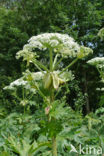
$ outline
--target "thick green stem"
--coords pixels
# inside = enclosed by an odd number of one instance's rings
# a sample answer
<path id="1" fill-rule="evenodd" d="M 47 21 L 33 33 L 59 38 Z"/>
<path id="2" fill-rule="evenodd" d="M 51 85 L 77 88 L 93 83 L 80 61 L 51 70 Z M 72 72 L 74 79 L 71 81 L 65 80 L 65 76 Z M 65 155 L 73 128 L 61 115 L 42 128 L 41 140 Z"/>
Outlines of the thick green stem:
<path id="1" fill-rule="evenodd" d="M 77 57 L 76 59 L 72 61 L 69 65 L 64 68 L 59 74 L 60 75 L 69 68 L 75 63 L 79 60 L 78 59 Z"/>
<path id="2" fill-rule="evenodd" d="M 41 71 L 42 71 L 42 68 L 43 70 L 48 72 L 48 71 L 47 67 L 42 64 L 42 63 L 35 59 L 33 63 L 34 63 L 37 68 Z"/>
<path id="3" fill-rule="evenodd" d="M 52 156 L 57 156 L 57 142 L 56 142 L 56 136 L 55 135 L 52 137 Z M 62 72 L 59 73 L 62 74 L 66 70 L 71 67 L 79 59 L 76 59 L 74 61 L 72 61 L 72 63 L 69 64 L 67 67 L 63 69 Z M 50 102 L 53 103 L 54 100 L 54 90 L 53 89 L 50 96 Z M 50 66 L 52 62 L 51 62 L 51 58 L 50 58 Z M 58 63 L 60 63 L 61 62 L 61 60 Z M 54 120 L 54 119 L 51 119 Z M 50 67 L 51 67 L 51 66 Z M 50 68 L 51 69 L 51 68 Z"/>
<path id="4" fill-rule="evenodd" d="M 57 156 L 57 147 L 56 140 L 56 136 L 53 136 L 52 139 L 52 156 Z M 52 49 L 49 49 L 50 55 L 50 72 L 54 71 L 53 70 L 53 67 L 57 59 L 57 56 L 54 61 L 53 63 L 53 56 Z M 52 105 L 54 101 L 54 89 L 55 88 L 51 89 L 50 98 L 50 105 Z M 52 122 L 50 121 L 55 119 L 53 119 L 47 121 Z M 49 119 L 49 114 L 48 117 Z"/>
<path id="5" fill-rule="evenodd" d="M 54 70 L 53 69 L 53 58 L 52 49 L 50 49 L 49 53 L 50 51 L 50 71 Z"/>
<path id="6" fill-rule="evenodd" d="M 56 69 L 59 64 L 60 64 L 63 59 L 63 57 L 55 64 L 54 69 Z"/>
<path id="7" fill-rule="evenodd" d="M 52 138 L 52 156 L 57 156 L 57 145 L 56 140 L 56 136 L 55 134 Z M 52 89 L 50 96 L 50 103 L 52 104 L 54 101 L 54 89 Z M 53 117 L 51 120 L 55 120 Z"/>
<path id="8" fill-rule="evenodd" d="M 46 97 L 43 93 L 39 88 L 37 84 L 36 87 L 38 91 L 38 92 L 40 95 L 44 100 L 48 105 L 49 103 Z"/>
<path id="9" fill-rule="evenodd" d="M 57 148 L 56 137 L 53 137 L 52 140 L 52 156 L 57 156 Z"/>
<path id="10" fill-rule="evenodd" d="M 58 55 L 59 54 L 56 54 L 56 55 L 53 62 L 53 70 L 57 61 Z"/>
<path id="11" fill-rule="evenodd" d="M 25 98 L 24 86 L 22 90 L 23 90 L 23 102 Z M 25 116 L 26 106 L 26 105 L 24 105 L 24 114 Z"/>

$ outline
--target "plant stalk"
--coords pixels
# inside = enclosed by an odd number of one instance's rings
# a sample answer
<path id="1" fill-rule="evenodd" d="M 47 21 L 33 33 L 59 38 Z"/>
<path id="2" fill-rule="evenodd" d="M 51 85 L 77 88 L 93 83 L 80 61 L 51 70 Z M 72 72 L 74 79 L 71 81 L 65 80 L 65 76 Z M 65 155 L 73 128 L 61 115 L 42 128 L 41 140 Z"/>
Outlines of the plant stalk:
<path id="1" fill-rule="evenodd" d="M 50 49 L 49 53 L 50 51 L 50 71 L 54 70 L 53 69 L 53 58 L 52 49 Z"/>
<path id="2" fill-rule="evenodd" d="M 75 63 L 79 60 L 78 59 L 77 57 L 76 59 L 72 61 L 69 65 L 64 68 L 59 74 L 60 75 L 69 68 Z"/>
<path id="3" fill-rule="evenodd" d="M 57 146 L 56 141 L 56 137 L 53 137 L 52 140 L 52 156 L 57 156 Z"/>
<path id="4" fill-rule="evenodd" d="M 56 136 L 55 134 L 52 138 L 52 156 L 57 156 L 57 145 L 56 140 Z M 54 89 L 52 89 L 50 96 L 50 100 L 51 104 L 54 102 Z M 52 118 L 51 120 L 56 120 L 53 118 Z M 54 122 L 55 122 L 56 121 L 54 121 Z"/>

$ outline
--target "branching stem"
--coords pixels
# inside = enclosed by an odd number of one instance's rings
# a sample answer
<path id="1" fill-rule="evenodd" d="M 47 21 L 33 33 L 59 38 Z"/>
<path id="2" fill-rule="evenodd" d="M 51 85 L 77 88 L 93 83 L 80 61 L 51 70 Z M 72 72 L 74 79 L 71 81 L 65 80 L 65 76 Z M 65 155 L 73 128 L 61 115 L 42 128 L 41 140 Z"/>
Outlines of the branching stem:
<path id="1" fill-rule="evenodd" d="M 60 75 L 65 71 L 71 67 L 72 65 L 78 61 L 78 58 L 76 58 L 76 59 L 72 61 L 69 65 L 64 68 L 59 74 Z"/>

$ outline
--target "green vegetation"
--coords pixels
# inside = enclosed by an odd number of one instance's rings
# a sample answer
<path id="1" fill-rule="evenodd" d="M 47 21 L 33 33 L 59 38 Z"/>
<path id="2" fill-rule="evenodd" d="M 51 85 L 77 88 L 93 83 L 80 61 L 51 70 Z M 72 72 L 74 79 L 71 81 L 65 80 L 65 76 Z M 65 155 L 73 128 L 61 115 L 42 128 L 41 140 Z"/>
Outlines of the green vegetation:
<path id="1" fill-rule="evenodd" d="M 104 89 L 104 32 L 104 0 L 96 0 L 93 1 L 89 0 L 38 0 L 1 0 L 0 3 L 0 85 L 0 156 L 72 156 L 87 155 L 91 156 L 95 155 L 102 156 L 104 153 Z"/>

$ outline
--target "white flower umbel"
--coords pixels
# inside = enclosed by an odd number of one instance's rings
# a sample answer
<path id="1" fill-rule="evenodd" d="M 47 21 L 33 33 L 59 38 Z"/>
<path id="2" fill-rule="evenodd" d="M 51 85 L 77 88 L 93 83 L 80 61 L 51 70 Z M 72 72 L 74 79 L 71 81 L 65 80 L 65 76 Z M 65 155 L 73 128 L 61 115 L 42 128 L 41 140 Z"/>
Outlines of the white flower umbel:
<path id="1" fill-rule="evenodd" d="M 19 59 L 21 57 L 23 57 L 23 60 L 26 61 L 27 61 L 27 65 L 29 65 L 29 62 L 30 64 L 35 57 L 36 57 L 36 53 L 34 53 L 25 48 L 23 49 L 25 50 L 21 50 L 16 54 L 16 58 Z"/>
<path id="2" fill-rule="evenodd" d="M 80 46 L 75 42 L 73 38 L 68 36 L 67 34 L 51 33 L 45 33 L 43 34 L 31 37 L 28 42 L 28 44 L 26 44 L 23 48 L 23 50 L 17 53 L 17 58 L 18 58 L 24 55 L 23 53 L 22 55 L 22 52 L 25 53 L 29 51 L 30 52 L 37 49 L 44 51 L 44 50 L 51 49 L 55 52 L 62 54 L 62 56 L 76 57 L 77 56 L 77 52 L 81 51 L 80 50 Z"/>
<path id="3" fill-rule="evenodd" d="M 91 64 L 92 65 L 97 66 L 95 67 L 99 70 L 98 71 L 100 74 L 102 80 L 101 80 L 104 84 L 104 57 L 97 57 L 95 58 L 94 58 L 88 61 L 87 63 Z"/>
<path id="4" fill-rule="evenodd" d="M 33 87 L 32 89 L 29 83 L 29 78 L 31 82 L 31 80 L 36 81 L 37 81 L 41 80 L 46 72 L 32 72 L 32 73 L 28 71 L 27 70 L 24 74 L 24 76 L 16 80 L 9 84 L 11 85 L 4 87 L 4 90 L 9 89 L 10 90 L 14 90 L 16 87 L 21 86 L 25 86 L 23 87 L 27 89 L 35 92 L 36 91 Z"/>
<path id="5" fill-rule="evenodd" d="M 21 86 L 30 91 L 31 92 L 36 93 L 36 89 L 32 88 L 29 83 L 28 81 L 24 80 L 24 77 L 22 77 L 16 80 L 11 83 L 10 84 L 10 85 L 3 88 L 5 90 L 14 90 L 18 87 Z"/>
<path id="6" fill-rule="evenodd" d="M 104 66 L 104 57 L 97 57 L 95 58 L 94 58 L 88 61 L 87 63 L 92 64 L 90 65 L 94 65 L 99 68 L 103 68 Z"/>
<path id="7" fill-rule="evenodd" d="M 103 40 L 104 40 L 104 28 L 100 29 L 100 30 L 98 34 L 99 37 Z"/>
<path id="8" fill-rule="evenodd" d="M 24 81 L 23 78 L 19 78 L 21 79 L 18 79 L 12 82 L 12 84 L 11 82 L 9 86 L 4 87 L 4 89 L 8 89 L 12 90 L 16 88 L 14 87 L 21 86 L 25 86 L 27 83 L 27 81 Z"/>
<path id="9" fill-rule="evenodd" d="M 77 57 L 80 59 L 90 54 L 91 53 L 93 53 L 93 50 L 91 48 L 83 46 L 82 47 L 81 45 L 80 50 L 77 54 Z"/>
<path id="10" fill-rule="evenodd" d="M 28 82 L 30 78 L 30 82 L 32 80 L 37 81 L 41 80 L 46 72 L 45 71 L 41 72 L 30 72 L 28 69 L 24 74 L 24 78 L 28 80 Z"/>

